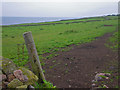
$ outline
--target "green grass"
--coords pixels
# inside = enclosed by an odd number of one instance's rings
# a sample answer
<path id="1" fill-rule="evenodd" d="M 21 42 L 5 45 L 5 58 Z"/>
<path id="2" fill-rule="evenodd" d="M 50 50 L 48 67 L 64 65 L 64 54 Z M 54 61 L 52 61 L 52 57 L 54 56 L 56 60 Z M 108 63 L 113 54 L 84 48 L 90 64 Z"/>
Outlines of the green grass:
<path id="1" fill-rule="evenodd" d="M 94 38 L 97 37 L 104 35 L 105 33 L 112 32 L 115 30 L 118 25 L 118 23 L 117 25 L 118 20 L 116 20 L 117 16 L 108 16 L 111 19 L 107 20 L 106 21 L 104 17 L 95 17 L 82 19 L 63 21 L 49 22 L 41 23 L 37 23 L 21 24 L 18 25 L 31 25 L 36 24 L 34 25 L 41 24 L 51 24 L 49 25 L 31 26 L 22 26 L 10 25 L 10 27 L 4 27 L 3 25 L 2 30 L 2 53 L 3 57 L 8 58 L 12 60 L 19 66 L 24 66 L 28 61 L 28 53 L 26 47 L 23 49 L 25 49 L 23 54 L 22 46 L 21 45 L 19 51 L 18 48 L 17 44 L 21 44 L 25 43 L 23 37 L 23 33 L 26 32 L 31 31 L 33 36 L 34 41 L 36 46 L 37 51 L 42 65 L 43 67 L 44 63 L 43 60 L 46 59 L 50 59 L 53 57 L 58 56 L 59 55 L 55 53 L 60 50 L 63 51 L 67 51 L 71 49 L 71 47 L 68 47 L 69 45 L 74 44 L 78 45 L 90 42 L 96 39 Z M 40 84 L 36 82 L 35 88 L 57 88 L 50 83 L 51 82 L 44 81 L 45 82 L 44 84 Z M 89 20 L 102 20 L 100 21 L 93 22 L 89 22 L 71 23 L 72 22 L 87 21 Z M 51 54 L 45 57 L 41 57 L 43 56 L 41 55 L 47 53 L 51 53 Z M 53 64 L 55 65 L 48 67 L 52 69 L 53 68 L 57 65 L 55 64 Z M 110 27 L 105 27 L 104 25 L 114 25 Z M 116 37 L 113 39 L 109 39 L 112 41 L 116 40 Z M 53 63 L 57 61 L 58 60 L 53 60 Z M 63 23 L 61 24 L 55 24 L 56 23 Z M 17 26 L 15 27 L 11 27 L 12 26 Z M 68 66 L 66 63 L 65 66 Z M 17 55 L 19 52 L 19 56 Z M 23 59 L 23 55 L 24 53 L 24 57 Z M 66 72 L 67 73 L 68 73 L 67 69 Z M 116 36 L 116 34 L 114 35 Z M 19 61 L 18 59 L 19 57 Z M 60 64 L 59 62 L 58 64 Z M 54 26 L 53 24 L 54 23 Z M 68 23 L 70 24 L 67 24 Z M 64 47 L 66 48 L 63 48 Z M 72 61 L 72 58 L 71 59 Z"/>
<path id="2" fill-rule="evenodd" d="M 105 45 L 110 48 L 114 51 L 117 51 L 119 47 L 119 38 L 118 37 L 120 34 L 117 30 L 116 32 L 113 33 L 112 37 L 110 37 L 108 41 Z"/>
<path id="3" fill-rule="evenodd" d="M 81 44 L 85 43 L 90 42 L 93 40 L 95 40 L 95 37 L 98 37 L 103 35 L 108 32 L 111 32 L 115 30 L 117 25 L 117 20 L 113 19 L 117 17 L 113 16 L 115 17 L 110 16 L 111 20 L 105 20 L 101 16 L 101 18 L 94 17 L 96 18 L 89 18 L 90 21 L 91 20 L 104 20 L 104 21 L 91 22 L 81 23 L 60 24 L 50 25 L 32 26 L 26 26 L 8 27 L 2 27 L 2 51 L 3 57 L 5 57 L 11 59 L 17 64 L 20 66 L 25 64 L 26 62 L 27 64 L 28 57 L 27 50 L 25 46 L 24 59 L 25 60 L 17 60 L 18 58 L 18 54 L 17 56 L 18 51 L 17 48 L 17 44 L 21 44 L 24 43 L 23 34 L 25 32 L 31 31 L 33 36 L 34 40 L 38 53 L 38 56 L 39 54 L 41 59 L 41 55 L 45 53 L 49 53 L 58 51 L 60 48 L 70 46 L 68 45 L 75 44 Z M 65 22 L 68 22 L 79 21 L 80 19 L 76 20 L 60 21 L 59 22 L 67 23 Z M 114 25 L 110 27 L 105 27 L 104 25 Z M 22 50 L 20 50 L 21 56 L 20 56 L 22 59 Z M 81 19 L 81 20 L 85 21 L 89 20 L 87 19 Z M 50 55 L 52 56 L 47 56 L 50 58 L 55 55 Z M 54 23 L 52 22 L 47 22 L 50 23 Z M 22 63 L 24 64 L 19 64 Z M 63 50 L 64 52 L 64 49 Z"/>
<path id="4" fill-rule="evenodd" d="M 44 84 L 41 83 L 40 85 L 37 81 L 34 86 L 36 88 L 40 88 L 38 89 L 43 88 L 47 88 L 47 90 L 53 90 L 54 87 L 54 90 L 57 90 L 56 86 L 53 86 L 53 84 L 49 82 L 44 80 Z"/>

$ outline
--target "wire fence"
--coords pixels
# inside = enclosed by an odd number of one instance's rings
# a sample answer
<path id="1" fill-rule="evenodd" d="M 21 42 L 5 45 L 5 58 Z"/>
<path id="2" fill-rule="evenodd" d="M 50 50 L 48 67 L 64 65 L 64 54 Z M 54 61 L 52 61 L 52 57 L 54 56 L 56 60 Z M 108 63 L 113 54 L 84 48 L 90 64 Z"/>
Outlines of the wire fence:
<path id="1" fill-rule="evenodd" d="M 25 50 L 24 49 L 25 49 L 25 43 L 22 44 L 17 44 L 17 58 L 18 58 L 18 60 L 24 60 L 24 58 L 25 56 L 24 55 L 25 52 L 24 52 Z M 22 54 L 22 55 L 21 55 Z M 22 57 L 21 57 L 22 56 Z"/>

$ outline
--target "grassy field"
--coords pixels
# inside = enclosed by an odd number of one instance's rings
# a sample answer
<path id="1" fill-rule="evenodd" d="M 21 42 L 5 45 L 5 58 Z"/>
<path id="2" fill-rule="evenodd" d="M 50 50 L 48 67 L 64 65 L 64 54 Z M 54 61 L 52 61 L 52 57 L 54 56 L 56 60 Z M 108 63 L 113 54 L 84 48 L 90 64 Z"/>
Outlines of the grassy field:
<path id="1" fill-rule="evenodd" d="M 18 49 L 17 44 L 21 44 L 24 43 L 23 34 L 25 32 L 31 31 L 33 36 L 38 53 L 39 54 L 41 60 L 42 56 L 41 55 L 45 53 L 49 53 L 58 51 L 60 48 L 70 46 L 68 45 L 75 44 L 81 44 L 85 43 L 90 42 L 93 40 L 95 40 L 95 38 L 103 35 L 106 33 L 115 31 L 118 24 L 117 16 L 108 16 L 109 20 L 104 17 L 98 17 L 82 19 L 73 20 L 63 21 L 50 22 L 42 23 L 34 23 L 36 26 L 26 26 L 28 25 L 32 25 L 34 24 L 33 23 L 29 24 L 19 24 L 18 26 L 14 25 L 9 25 L 8 27 L 4 26 L 2 28 L 2 51 L 3 57 L 11 59 L 17 64 L 20 66 L 21 66 L 27 63 L 28 59 L 27 49 L 25 47 L 24 55 L 24 59 L 22 60 L 23 55 L 21 47 L 19 53 L 20 53 L 19 57 L 21 57 L 21 60 L 18 61 Z M 40 24 L 49 24 L 47 25 L 38 25 Z M 94 20 L 101 20 L 99 21 L 92 21 Z M 57 24 L 57 23 L 61 23 L 62 24 Z M 84 22 L 79 22 L 82 21 Z M 24 26 L 19 26 L 22 25 Z"/>

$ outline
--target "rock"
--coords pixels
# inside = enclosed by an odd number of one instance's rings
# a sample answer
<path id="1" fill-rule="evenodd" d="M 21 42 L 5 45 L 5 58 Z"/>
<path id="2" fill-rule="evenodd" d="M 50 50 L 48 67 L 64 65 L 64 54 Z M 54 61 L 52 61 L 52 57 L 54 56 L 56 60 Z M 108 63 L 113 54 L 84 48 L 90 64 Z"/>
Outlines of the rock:
<path id="1" fill-rule="evenodd" d="M 2 82 L 2 75 L 0 75 L 0 82 Z"/>
<path id="2" fill-rule="evenodd" d="M 8 77 L 8 82 L 11 82 L 14 78 L 15 80 L 15 76 L 13 74 L 9 74 Z"/>
<path id="3" fill-rule="evenodd" d="M 92 83 L 97 82 L 94 80 L 92 80 Z"/>
<path id="4" fill-rule="evenodd" d="M 4 82 L 1 82 L 7 86 L 9 83 L 9 82 L 2 81 Z"/>
<path id="5" fill-rule="evenodd" d="M 0 55 L 0 70 L 2 70 L 2 57 Z"/>
<path id="6" fill-rule="evenodd" d="M 33 85 L 38 79 L 38 78 L 34 73 L 27 69 L 22 67 L 18 68 L 23 72 L 23 75 L 26 75 L 28 79 L 26 82 L 23 82 L 27 85 Z"/>
<path id="7" fill-rule="evenodd" d="M 95 79 L 95 81 L 101 81 L 102 80 L 102 76 L 101 78 L 99 74 L 96 74 Z"/>
<path id="8" fill-rule="evenodd" d="M 6 86 L 3 82 L 2 85 L 2 89 L 5 88 L 7 88 L 7 84 Z"/>
<path id="9" fill-rule="evenodd" d="M 62 76 L 57 76 L 60 77 Z"/>
<path id="10" fill-rule="evenodd" d="M 23 85 L 23 83 L 17 79 L 13 79 L 8 85 L 8 88 L 15 88 L 19 86 Z"/>
<path id="11" fill-rule="evenodd" d="M 2 82 L 0 82 L 0 90 L 2 90 Z"/>
<path id="12" fill-rule="evenodd" d="M 111 74 L 109 73 L 105 73 L 105 76 L 109 77 Z"/>
<path id="13" fill-rule="evenodd" d="M 71 85 L 67 86 L 70 88 L 71 88 Z"/>
<path id="14" fill-rule="evenodd" d="M 108 76 L 106 78 L 107 80 L 109 75 L 110 77 L 110 74 L 108 73 L 98 73 L 97 75 L 96 73 L 95 80 L 98 81 L 99 81 L 103 79 L 101 76 Z"/>
<path id="15" fill-rule="evenodd" d="M 109 77 L 104 78 L 107 79 L 109 79 Z"/>
<path id="16" fill-rule="evenodd" d="M 32 90 L 36 89 L 31 85 L 28 86 L 29 89 L 34 89 Z"/>
<path id="17" fill-rule="evenodd" d="M 95 87 L 97 85 L 94 83 L 93 82 L 92 87 Z"/>
<path id="18" fill-rule="evenodd" d="M 8 84 L 8 82 L 3 81 L 2 84 L 2 88 L 6 89 Z"/>
<path id="19" fill-rule="evenodd" d="M 27 82 L 28 80 L 28 78 L 25 74 L 24 76 L 24 82 Z"/>
<path id="20" fill-rule="evenodd" d="M 110 70 L 114 70 L 116 68 L 114 66 L 110 66 L 109 68 Z"/>
<path id="21" fill-rule="evenodd" d="M 0 76 L 2 74 L 2 70 L 0 70 Z"/>
<path id="22" fill-rule="evenodd" d="M 103 86 L 103 87 L 108 88 L 108 86 L 104 85 Z"/>
<path id="23" fill-rule="evenodd" d="M 22 81 L 24 81 L 24 77 L 22 71 L 20 70 L 15 70 L 14 72 L 14 76 L 18 79 Z"/>
<path id="24" fill-rule="evenodd" d="M 2 81 L 7 79 L 6 75 L 2 74 Z"/>
<path id="25" fill-rule="evenodd" d="M 27 90 L 25 89 L 29 86 L 25 85 L 20 86 L 16 87 L 16 88 L 20 89 L 18 88 L 22 88 L 22 90 L 24 89 Z"/>
<path id="26" fill-rule="evenodd" d="M 12 72 L 18 69 L 16 65 L 10 60 L 8 59 L 2 58 L 2 69 L 3 71 L 6 75 L 14 73 Z"/>

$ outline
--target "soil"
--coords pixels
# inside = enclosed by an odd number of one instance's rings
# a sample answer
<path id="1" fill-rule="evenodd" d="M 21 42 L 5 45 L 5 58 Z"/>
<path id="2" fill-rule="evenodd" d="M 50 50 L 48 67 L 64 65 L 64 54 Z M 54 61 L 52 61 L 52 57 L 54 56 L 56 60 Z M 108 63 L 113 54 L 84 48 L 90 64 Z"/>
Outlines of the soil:
<path id="1" fill-rule="evenodd" d="M 108 33 L 101 37 L 96 37 L 96 40 L 92 41 L 91 43 L 87 43 L 80 45 L 75 45 L 71 46 L 72 48 L 68 51 L 62 52 L 62 51 L 57 52 L 58 56 L 51 58 L 53 59 L 48 59 L 44 60 L 45 64 L 43 67 L 43 68 L 45 71 L 45 76 L 47 81 L 49 81 L 58 88 L 91 88 L 92 82 L 93 78 L 94 79 L 97 72 L 100 72 L 104 70 L 104 71 L 111 67 L 112 66 L 108 64 L 110 63 L 117 62 L 118 58 L 118 53 L 113 51 L 109 48 L 105 46 L 105 44 L 109 37 L 112 36 L 112 33 Z M 113 85 L 109 85 L 109 87 L 113 87 Z M 116 85 L 116 82 L 115 83 Z"/>

